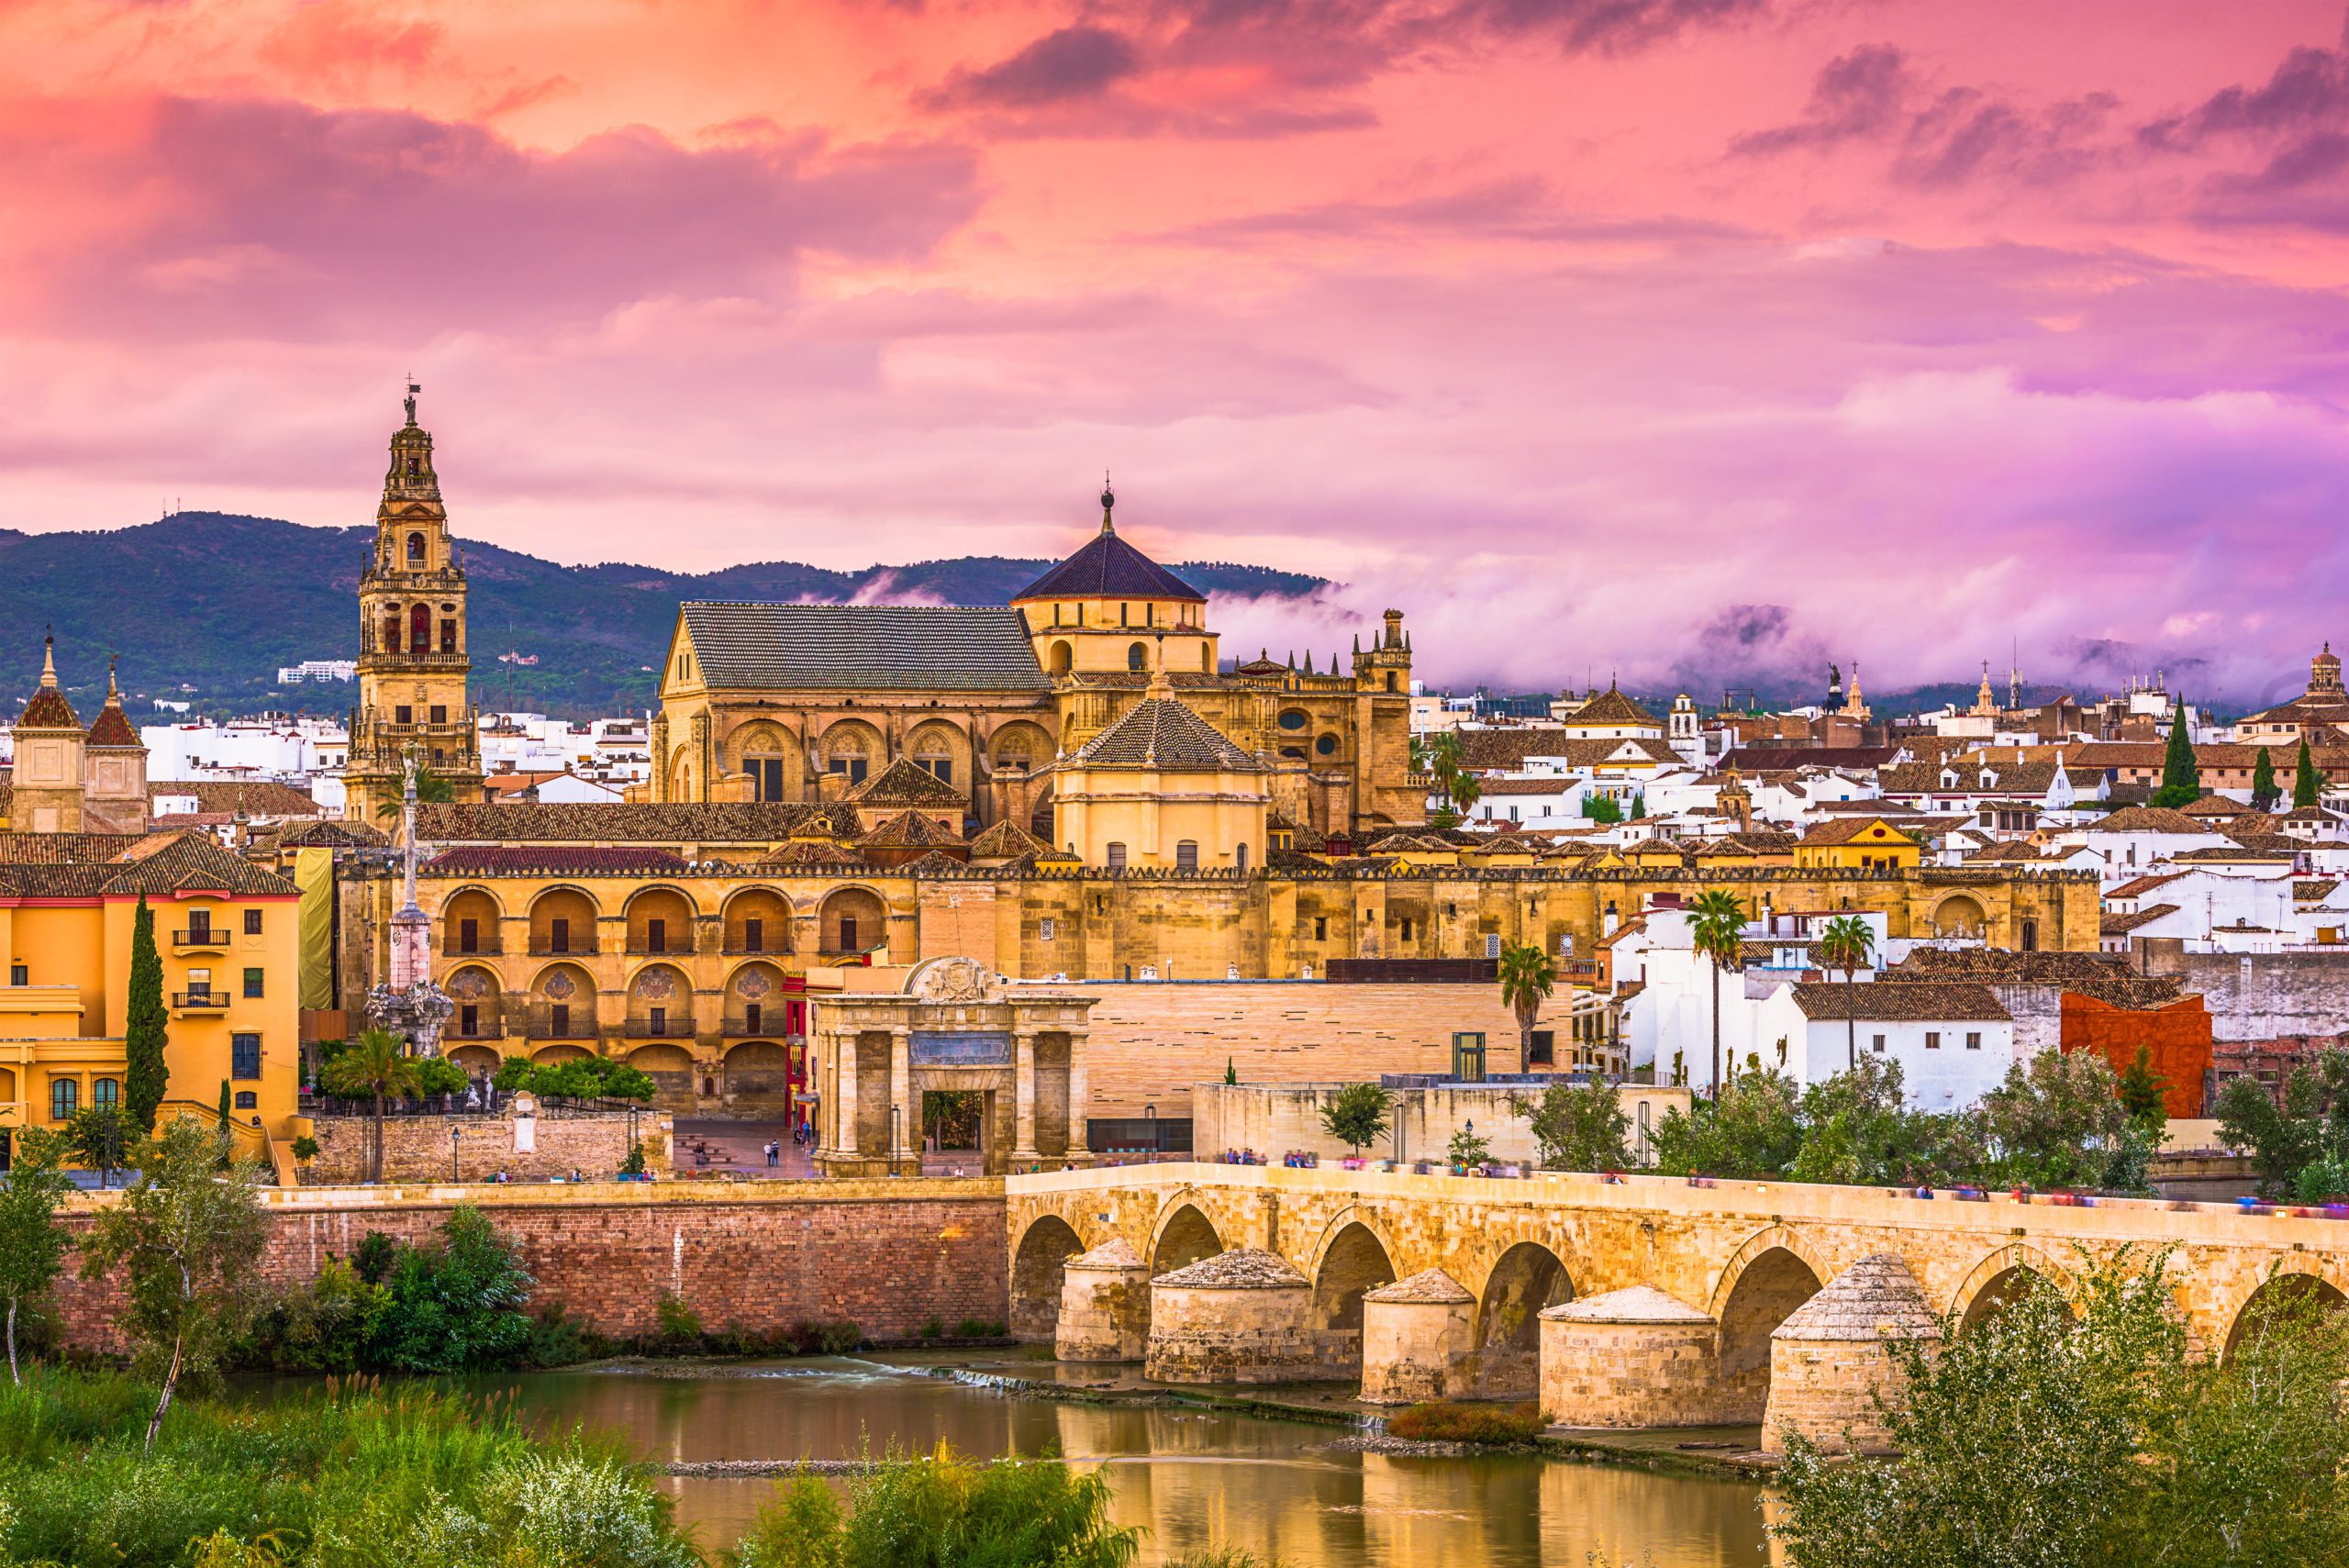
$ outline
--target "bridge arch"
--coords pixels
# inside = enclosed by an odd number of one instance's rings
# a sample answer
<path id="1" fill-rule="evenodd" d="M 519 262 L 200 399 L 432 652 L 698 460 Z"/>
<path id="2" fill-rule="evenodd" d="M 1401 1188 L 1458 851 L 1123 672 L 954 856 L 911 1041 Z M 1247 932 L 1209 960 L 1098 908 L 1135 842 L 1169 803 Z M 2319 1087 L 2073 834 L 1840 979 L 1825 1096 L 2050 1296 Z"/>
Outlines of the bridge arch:
<path id="1" fill-rule="evenodd" d="M 2349 1307 L 2349 1291 L 2344 1291 L 2339 1266 L 2328 1263 L 2322 1267 L 2286 1266 L 2301 1262 L 2298 1254 L 2292 1260 L 2280 1260 L 2244 1297 L 2229 1319 L 2224 1354 L 2231 1359 L 2250 1336 L 2258 1333 L 2264 1315 L 2279 1308 L 2311 1307 L 2329 1313 Z"/>
<path id="2" fill-rule="evenodd" d="M 1709 1308 L 1718 1326 L 1719 1382 L 1723 1400 L 1723 1420 L 1732 1425 L 1761 1420 L 1766 1406 L 1771 1374 L 1771 1337 L 1776 1329 L 1828 1283 L 1836 1271 L 1802 1237 L 1782 1225 L 1770 1227 L 1748 1239 L 1725 1266 Z"/>
<path id="3" fill-rule="evenodd" d="M 2017 1242 L 1998 1249 L 1982 1259 L 1957 1287 L 1947 1305 L 1946 1315 L 1959 1326 L 1959 1332 L 1969 1332 L 1991 1321 L 2022 1297 L 2036 1278 L 2053 1284 L 2069 1302 L 2076 1299 L 2078 1287 L 2077 1276 L 2036 1248 Z"/>
<path id="4" fill-rule="evenodd" d="M 1228 1249 L 1221 1234 L 1201 1207 L 1199 1195 L 1188 1188 L 1175 1195 L 1162 1210 L 1153 1227 L 1148 1255 L 1152 1278 L 1216 1255 Z"/>
<path id="5" fill-rule="evenodd" d="M 1387 1243 L 1355 1209 L 1350 1208 L 1332 1220 L 1316 1247 L 1312 1269 L 1311 1319 L 1326 1366 L 1360 1372 L 1364 1293 L 1398 1279 Z"/>
<path id="6" fill-rule="evenodd" d="M 1023 1233 L 1015 1251 L 1011 1276 L 1009 1330 L 1015 1339 L 1030 1342 L 1047 1342 L 1054 1338 L 1062 1296 L 1063 1267 L 1068 1259 L 1085 1251 L 1081 1237 L 1069 1222 L 1056 1214 L 1046 1213 L 1034 1219 Z"/>
<path id="7" fill-rule="evenodd" d="M 1474 1328 L 1479 1371 L 1478 1394 L 1487 1398 L 1531 1396 L 1539 1382 L 1540 1312 L 1574 1298 L 1577 1288 L 1564 1262 L 1544 1242 L 1528 1240 L 1510 1244 L 1492 1264 L 1479 1296 Z"/>

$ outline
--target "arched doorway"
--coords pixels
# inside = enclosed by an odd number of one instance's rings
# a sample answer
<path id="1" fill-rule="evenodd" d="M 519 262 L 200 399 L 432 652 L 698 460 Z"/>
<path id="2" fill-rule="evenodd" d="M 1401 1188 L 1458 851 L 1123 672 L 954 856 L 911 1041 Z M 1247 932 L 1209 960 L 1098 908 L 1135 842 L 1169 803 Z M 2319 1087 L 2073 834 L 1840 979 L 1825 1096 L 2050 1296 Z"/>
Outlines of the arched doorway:
<path id="1" fill-rule="evenodd" d="M 535 955 L 594 954 L 597 950 L 597 906 L 584 893 L 571 887 L 550 889 L 532 903 L 530 914 L 530 952 Z"/>
<path id="2" fill-rule="evenodd" d="M 2237 1314 L 2227 1338 L 2225 1355 L 2231 1359 L 2246 1345 L 2253 1343 L 2266 1323 L 2277 1315 L 2288 1317 L 2310 1311 L 2332 1312 L 2349 1305 L 2349 1296 L 2329 1282 L 2314 1274 L 2302 1273 L 2276 1273 L 2252 1293 Z"/>
<path id="3" fill-rule="evenodd" d="M 1187 1203 L 1177 1208 L 1163 1223 L 1151 1255 L 1151 1273 L 1154 1277 L 1217 1255 L 1226 1250 L 1219 1234 L 1200 1210 Z"/>
<path id="4" fill-rule="evenodd" d="M 484 965 L 469 964 L 451 973 L 442 984 L 453 1006 L 444 1029 L 443 1040 L 451 1041 L 496 1040 L 505 1034 L 500 984 L 496 973 Z"/>
<path id="5" fill-rule="evenodd" d="M 1395 1281 L 1397 1276 L 1386 1248 L 1367 1227 L 1357 1221 L 1346 1224 L 1330 1242 L 1315 1274 L 1312 1302 L 1312 1322 L 1322 1365 L 1359 1376 L 1362 1358 L 1363 1296 L 1366 1292 Z"/>
<path id="6" fill-rule="evenodd" d="M 627 951 L 640 955 L 690 955 L 694 951 L 695 909 L 684 895 L 673 888 L 653 886 L 635 894 L 626 905 Z"/>
<path id="7" fill-rule="evenodd" d="M 528 1033 L 533 1040 L 591 1040 L 598 1032 L 596 1016 L 597 994 L 593 978 L 577 964 L 559 963 L 549 965 L 534 981 L 529 1008 Z"/>
<path id="8" fill-rule="evenodd" d="M 1772 1334 L 1789 1316 L 1820 1289 L 1823 1284 L 1810 1264 L 1783 1246 L 1771 1246 L 1746 1262 L 1720 1315 L 1720 1377 L 1724 1424 L 1761 1422 L 1766 1406 L 1770 1383 Z"/>
<path id="9" fill-rule="evenodd" d="M 443 956 L 495 955 L 501 952 L 501 906 L 483 888 L 466 888 L 452 895 L 442 908 L 441 952 Z"/>
<path id="10" fill-rule="evenodd" d="M 667 963 L 647 963 L 631 977 L 628 993 L 625 1031 L 629 1038 L 638 1040 L 691 1040 L 696 1033 L 695 997 L 691 982 L 680 968 Z"/>
<path id="11" fill-rule="evenodd" d="M 1061 1300 L 1063 1266 L 1067 1259 L 1085 1251 L 1080 1238 L 1071 1226 L 1055 1215 L 1039 1217 L 1022 1237 L 1013 1261 L 1009 1330 L 1015 1338 L 1026 1342 L 1050 1342 L 1055 1336 Z"/>
<path id="12" fill-rule="evenodd" d="M 723 910 L 723 951 L 729 955 L 786 954 L 791 951 L 791 906 L 779 892 L 768 887 L 751 887 L 728 899 Z"/>
<path id="13" fill-rule="evenodd" d="M 1572 1299 L 1575 1290 L 1564 1264 L 1545 1245 L 1527 1240 L 1509 1247 L 1496 1263 L 1479 1299 L 1475 1326 L 1479 1392 L 1487 1398 L 1531 1397 L 1539 1383 L 1539 1314 L 1545 1308 Z"/>
<path id="14" fill-rule="evenodd" d="M 825 898 L 819 912 L 820 949 L 827 955 L 856 954 L 884 947 L 887 940 L 885 906 L 875 894 L 860 886 L 838 889 Z"/>
<path id="15" fill-rule="evenodd" d="M 1986 915 L 1982 905 L 1969 895 L 1956 894 L 1943 900 L 1935 909 L 1932 917 L 1936 935 L 1944 938 L 1976 938 L 1984 935 Z"/>
<path id="16" fill-rule="evenodd" d="M 648 1074 L 655 1084 L 654 1105 L 659 1108 L 674 1112 L 692 1112 L 697 1105 L 695 1066 L 691 1053 L 681 1045 L 661 1043 L 641 1046 L 629 1052 L 626 1064 Z"/>

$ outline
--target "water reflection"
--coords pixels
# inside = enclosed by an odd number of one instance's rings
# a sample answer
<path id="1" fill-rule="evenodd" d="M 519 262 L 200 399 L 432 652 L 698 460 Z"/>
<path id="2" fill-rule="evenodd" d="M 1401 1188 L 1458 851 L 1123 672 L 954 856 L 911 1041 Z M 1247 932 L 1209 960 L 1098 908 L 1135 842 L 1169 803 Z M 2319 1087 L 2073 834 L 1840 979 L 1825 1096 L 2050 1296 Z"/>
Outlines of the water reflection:
<path id="1" fill-rule="evenodd" d="M 1712 1568 L 1769 1562 L 1757 1488 L 1746 1484 L 1527 1458 L 1418 1459 L 1331 1451 L 1342 1429 L 1208 1412 L 1070 1405 L 1008 1395 L 856 1362 L 805 1361 L 682 1376 L 630 1371 L 529 1374 L 511 1382 L 521 1408 L 554 1424 L 584 1423 L 631 1434 L 647 1458 L 674 1462 L 766 1458 L 848 1458 L 896 1447 L 923 1451 L 941 1441 L 975 1457 L 1059 1451 L 1075 1463 L 1108 1467 L 1119 1522 L 1147 1527 L 1142 1560 L 1147 1565 L 1216 1545 L 1240 1546 L 1298 1568 L 1347 1568 L 1389 1563 L 1464 1568 L 1653 1564 L 1654 1568 Z M 662 1483 L 707 1548 L 731 1541 L 771 1491 L 768 1480 L 677 1477 Z"/>

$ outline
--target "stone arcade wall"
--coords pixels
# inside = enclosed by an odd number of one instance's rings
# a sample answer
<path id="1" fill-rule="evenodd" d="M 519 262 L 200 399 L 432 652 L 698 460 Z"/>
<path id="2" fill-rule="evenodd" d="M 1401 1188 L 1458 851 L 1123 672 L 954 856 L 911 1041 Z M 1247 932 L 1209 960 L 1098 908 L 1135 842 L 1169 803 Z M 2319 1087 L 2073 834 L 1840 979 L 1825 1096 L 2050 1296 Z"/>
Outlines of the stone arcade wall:
<path id="1" fill-rule="evenodd" d="M 516 1151 L 513 1119 L 502 1115 L 392 1118 L 384 1122 L 384 1176 L 387 1181 L 426 1183 L 451 1180 L 452 1126 L 462 1136 L 454 1141 L 456 1170 L 466 1181 L 481 1181 L 503 1168 L 511 1182 L 540 1182 L 567 1177 L 575 1168 L 592 1179 L 613 1176 L 627 1156 L 629 1118 L 624 1112 L 541 1116 L 537 1118 L 533 1152 Z M 369 1180 L 373 1138 L 373 1118 L 363 1117 L 318 1117 L 314 1133 L 322 1151 L 302 1173 L 306 1187 L 359 1184 Z M 672 1168 L 672 1117 L 648 1110 L 634 1118 L 649 1170 L 663 1173 Z"/>
<path id="2" fill-rule="evenodd" d="M 271 1232 L 263 1273 L 274 1288 L 307 1283 L 328 1256 L 346 1257 L 370 1229 L 405 1240 L 428 1236 L 460 1201 L 478 1205 L 501 1232 L 519 1240 L 524 1264 L 539 1281 L 533 1305 L 558 1306 L 599 1331 L 621 1336 L 657 1329 L 657 1302 L 665 1292 L 681 1297 L 708 1327 L 784 1328 L 804 1320 L 851 1319 L 874 1337 L 911 1337 L 927 1318 L 1004 1320 L 1008 1293 L 1000 1180 L 910 1180 L 822 1183 L 524 1184 L 294 1190 L 268 1195 Z M 110 1326 L 117 1294 L 112 1281 L 86 1285 L 70 1273 L 59 1288 L 67 1342 L 81 1349 L 107 1352 L 121 1348 Z M 80 1212 L 110 1199 L 74 1199 Z"/>

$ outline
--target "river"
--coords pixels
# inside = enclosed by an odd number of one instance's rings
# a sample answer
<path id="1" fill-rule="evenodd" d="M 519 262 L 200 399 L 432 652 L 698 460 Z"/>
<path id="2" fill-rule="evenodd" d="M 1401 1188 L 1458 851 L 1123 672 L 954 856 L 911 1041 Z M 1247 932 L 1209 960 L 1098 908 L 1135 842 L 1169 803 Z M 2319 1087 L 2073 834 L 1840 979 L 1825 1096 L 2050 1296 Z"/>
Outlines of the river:
<path id="1" fill-rule="evenodd" d="M 1147 1527 L 1141 1561 L 1149 1565 L 1211 1546 L 1242 1547 L 1294 1568 L 1408 1564 L 1434 1568 L 1707 1568 L 1769 1562 L 1757 1486 L 1743 1482 L 1533 1457 L 1397 1457 L 1333 1448 L 1345 1428 L 1206 1410 L 1071 1403 L 921 1373 L 956 1360 L 933 1356 L 596 1368 L 496 1379 L 529 1418 L 554 1424 L 583 1422 L 629 1435 L 647 1460 L 850 1459 L 892 1446 L 925 1451 L 941 1440 L 969 1456 L 1034 1455 L 1053 1448 L 1079 1467 L 1104 1467 L 1112 1485 L 1117 1522 Z M 731 1542 L 774 1486 L 770 1479 L 670 1477 L 660 1481 L 707 1549 Z"/>

